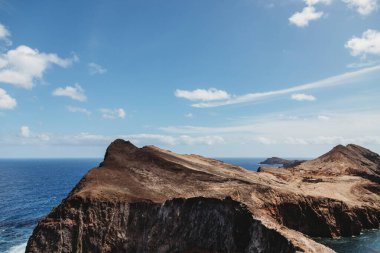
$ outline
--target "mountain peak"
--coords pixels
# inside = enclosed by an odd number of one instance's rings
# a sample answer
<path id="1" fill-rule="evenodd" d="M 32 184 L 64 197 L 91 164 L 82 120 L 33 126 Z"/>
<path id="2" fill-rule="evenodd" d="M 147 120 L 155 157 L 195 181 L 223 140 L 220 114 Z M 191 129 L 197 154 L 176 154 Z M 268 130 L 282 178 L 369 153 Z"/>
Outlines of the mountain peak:
<path id="1" fill-rule="evenodd" d="M 126 141 L 122 139 L 117 139 L 111 143 L 108 147 L 105 154 L 104 159 L 104 160 L 100 165 L 101 167 L 106 165 L 107 164 L 116 162 L 124 157 L 127 157 L 135 152 L 140 149 L 134 145 L 129 141 Z"/>
<path id="2" fill-rule="evenodd" d="M 313 160 L 304 163 L 299 166 L 299 168 L 304 170 L 313 171 L 318 174 L 331 175 L 357 175 L 376 181 L 380 181 L 380 156 L 370 150 L 355 144 L 350 144 L 346 145 L 338 145 L 336 146 L 328 152 Z"/>

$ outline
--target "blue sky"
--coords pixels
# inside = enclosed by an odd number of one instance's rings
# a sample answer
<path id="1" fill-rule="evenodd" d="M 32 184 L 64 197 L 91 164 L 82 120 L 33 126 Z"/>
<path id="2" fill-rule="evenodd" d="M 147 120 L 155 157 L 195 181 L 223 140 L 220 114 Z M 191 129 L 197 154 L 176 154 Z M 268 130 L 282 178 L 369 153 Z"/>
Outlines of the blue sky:
<path id="1" fill-rule="evenodd" d="M 0 157 L 101 157 L 108 144 L 115 138 L 129 139 L 139 146 L 151 144 L 182 153 L 195 153 L 215 157 L 262 157 L 274 155 L 288 157 L 311 157 L 319 155 L 337 144 L 357 143 L 380 153 L 380 0 L 237 0 L 233 1 L 207 0 L 180 1 L 176 0 L 154 1 L 2 1 L 0 7 Z"/>

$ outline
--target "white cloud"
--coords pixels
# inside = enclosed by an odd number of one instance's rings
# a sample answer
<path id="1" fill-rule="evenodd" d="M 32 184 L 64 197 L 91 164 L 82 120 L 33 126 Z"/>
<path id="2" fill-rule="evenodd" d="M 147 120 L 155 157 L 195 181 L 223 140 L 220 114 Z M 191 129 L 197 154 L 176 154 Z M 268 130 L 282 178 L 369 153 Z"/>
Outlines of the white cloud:
<path id="1" fill-rule="evenodd" d="M 306 27 L 308 26 L 310 21 L 312 21 L 320 19 L 323 15 L 324 14 L 322 11 L 318 12 L 316 10 L 313 6 L 307 6 L 301 11 L 303 12 L 297 12 L 292 15 L 289 19 L 289 22 L 299 27 Z"/>
<path id="2" fill-rule="evenodd" d="M 210 88 L 208 89 L 197 89 L 192 91 L 184 90 L 177 89 L 175 92 L 175 96 L 180 98 L 184 98 L 193 101 L 205 101 L 224 100 L 230 98 L 230 96 L 226 91 L 220 90 L 214 88 Z"/>
<path id="3" fill-rule="evenodd" d="M 281 95 L 297 92 L 308 90 L 328 87 L 345 84 L 350 81 L 350 82 L 354 82 L 356 78 L 372 72 L 379 71 L 380 69 L 380 64 L 375 66 L 369 67 L 354 71 L 341 74 L 317 81 L 296 86 L 284 89 L 276 90 L 265 92 L 251 93 L 239 96 L 232 96 L 231 98 L 224 101 L 209 102 L 197 103 L 192 105 L 193 107 L 202 108 L 216 107 L 237 104 L 252 102 L 271 97 Z"/>
<path id="4" fill-rule="evenodd" d="M 224 139 L 222 137 L 218 136 L 199 136 L 195 137 L 193 136 L 183 135 L 178 138 L 178 140 L 179 144 L 192 145 L 212 145 L 224 143 Z"/>
<path id="5" fill-rule="evenodd" d="M 10 39 L 11 34 L 10 33 L 8 29 L 2 24 L 0 24 L 0 40 L 6 43 L 6 45 L 11 45 L 12 43 Z"/>
<path id="6" fill-rule="evenodd" d="M 88 115 L 92 114 L 90 113 L 92 112 L 88 110 L 88 109 L 80 107 L 68 106 L 66 107 L 69 112 L 78 113 L 82 113 Z"/>
<path id="7" fill-rule="evenodd" d="M 314 96 L 301 93 L 296 93 L 298 94 L 293 94 L 291 95 L 291 99 L 298 101 L 314 101 L 317 99 Z"/>
<path id="8" fill-rule="evenodd" d="M 348 41 L 345 45 L 346 48 L 350 50 L 351 55 L 356 56 L 366 57 L 369 54 L 376 55 L 380 56 L 380 32 L 375 30 L 369 29 L 363 33 L 361 37 L 357 37 L 355 36 Z"/>
<path id="9" fill-rule="evenodd" d="M 139 144 L 145 144 L 158 143 L 166 145 L 176 145 L 177 142 L 175 137 L 169 135 L 151 134 L 136 134 L 134 135 L 126 135 L 122 137 L 125 139 L 127 139 L 134 143 Z"/>
<path id="10" fill-rule="evenodd" d="M 84 89 L 78 84 L 73 85 L 75 86 L 67 86 L 63 88 L 61 87 L 54 90 L 52 94 L 54 96 L 65 96 L 69 97 L 74 100 L 77 100 L 83 102 L 87 100 L 87 98 L 85 94 L 84 93 Z"/>
<path id="11" fill-rule="evenodd" d="M 378 0 L 343 0 L 343 2 L 347 4 L 350 8 L 356 9 L 357 12 L 362 15 L 368 15 L 377 10 L 378 6 Z"/>
<path id="12" fill-rule="evenodd" d="M 318 119 L 321 120 L 325 120 L 325 121 L 330 119 L 330 117 L 323 115 L 318 115 Z"/>
<path id="13" fill-rule="evenodd" d="M 328 5 L 332 4 L 332 0 L 304 0 L 306 5 L 301 12 L 296 12 L 288 19 L 290 23 L 295 25 L 299 27 L 307 27 L 311 21 L 318 20 L 324 16 L 324 11 L 317 11 L 315 6 L 319 4 Z M 378 0 L 341 0 L 350 8 L 356 9 L 357 12 L 362 15 L 368 15 L 374 11 L 378 9 Z"/>
<path id="14" fill-rule="evenodd" d="M 188 113 L 184 115 L 186 116 L 184 117 L 189 118 L 193 118 L 194 115 L 192 113 Z"/>
<path id="15" fill-rule="evenodd" d="M 253 139 L 257 140 L 256 141 L 262 144 L 268 145 L 272 144 L 276 144 L 277 143 L 276 140 L 273 139 L 269 137 L 259 136 Z"/>
<path id="16" fill-rule="evenodd" d="M 161 130 L 174 134 L 201 135 L 215 134 L 224 139 L 227 144 L 233 146 L 237 140 L 244 140 L 249 143 L 250 140 L 257 143 L 269 145 L 311 145 L 340 144 L 356 143 L 360 145 L 375 144 L 380 146 L 380 134 L 377 127 L 380 123 L 380 115 L 377 109 L 371 111 L 364 111 L 336 113 L 332 113 L 328 116 L 320 115 L 311 115 L 307 117 L 266 117 L 268 118 L 261 117 L 249 124 L 236 124 L 231 126 L 211 127 L 187 126 L 172 127 L 162 128 Z"/>
<path id="17" fill-rule="evenodd" d="M 318 4 L 330 5 L 332 2 L 332 0 L 305 0 L 304 3 L 305 1 L 306 5 L 311 6 Z"/>
<path id="18" fill-rule="evenodd" d="M 12 109 L 16 107 L 17 105 L 17 104 L 16 100 L 9 95 L 5 90 L 0 88 L 0 109 Z"/>
<path id="19" fill-rule="evenodd" d="M 88 64 L 89 73 L 92 75 L 101 74 L 105 74 L 107 71 L 107 69 L 100 65 L 92 62 Z"/>
<path id="20" fill-rule="evenodd" d="M 150 144 L 155 143 L 163 145 L 168 145 L 172 146 L 179 145 L 214 145 L 223 143 L 224 139 L 222 137 L 213 135 L 201 136 L 192 136 L 186 135 L 174 136 L 170 135 L 152 134 L 137 134 L 133 135 L 125 135 L 119 136 L 124 139 L 130 140 L 134 143 L 139 144 Z"/>
<path id="21" fill-rule="evenodd" d="M 125 109 L 119 108 L 118 107 L 117 112 L 118 117 L 124 119 L 126 115 L 125 111 L 123 110 Z"/>
<path id="22" fill-rule="evenodd" d="M 372 66 L 380 63 L 378 62 L 380 61 L 370 61 L 363 58 L 359 61 L 361 62 L 358 62 L 347 64 L 347 68 L 362 68 Z"/>
<path id="23" fill-rule="evenodd" d="M 64 59 L 59 57 L 55 54 L 40 53 L 37 49 L 33 49 L 27 46 L 23 45 L 0 55 L 0 82 L 7 83 L 20 87 L 29 89 L 33 87 L 35 79 L 36 80 L 42 79 L 45 72 L 50 66 L 55 65 L 66 68 L 79 59 L 75 56 L 72 58 Z"/>
<path id="24" fill-rule="evenodd" d="M 123 119 L 125 118 L 126 114 L 125 110 L 121 108 L 113 109 L 103 108 L 99 110 L 101 113 L 103 118 L 106 119 L 114 119 L 118 118 Z"/>
<path id="25" fill-rule="evenodd" d="M 20 139 L 19 140 L 13 140 L 14 144 L 17 144 L 17 141 L 21 141 L 19 142 L 23 145 L 25 145 L 32 144 L 30 145 L 41 144 L 46 144 L 49 140 L 50 142 L 50 137 L 48 134 L 44 133 L 33 133 L 28 126 L 21 126 L 20 129 L 19 135 Z"/>
<path id="26" fill-rule="evenodd" d="M 29 138 L 30 136 L 30 130 L 28 126 L 22 126 L 20 129 L 20 136 L 24 138 Z"/>
<path id="27" fill-rule="evenodd" d="M 176 146 L 182 146 L 205 145 L 209 146 L 224 143 L 224 139 L 222 137 L 213 135 L 199 136 L 180 135 L 179 136 L 156 134 L 149 134 L 145 133 L 128 135 L 109 135 L 95 134 L 84 132 L 78 134 L 64 135 L 40 134 L 32 133 L 28 127 L 21 127 L 19 138 L 15 139 L 6 138 L 6 139 L 0 137 L 0 143 L 7 143 L 26 145 L 44 145 L 48 143 L 51 145 L 59 145 L 88 146 L 99 145 L 103 146 L 107 145 L 115 139 L 120 138 L 130 141 L 137 145 L 153 145 Z"/>

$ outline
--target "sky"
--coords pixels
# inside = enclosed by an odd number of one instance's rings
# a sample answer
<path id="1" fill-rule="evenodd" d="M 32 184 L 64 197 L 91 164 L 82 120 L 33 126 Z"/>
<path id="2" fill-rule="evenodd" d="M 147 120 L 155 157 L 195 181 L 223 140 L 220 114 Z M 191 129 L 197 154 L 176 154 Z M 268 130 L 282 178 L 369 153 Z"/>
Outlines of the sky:
<path id="1" fill-rule="evenodd" d="M 118 137 L 129 140 L 138 146 L 154 145 L 181 153 L 194 153 L 212 157 L 317 157 L 338 144 L 356 143 L 380 153 L 380 0 L 133 0 L 109 0 L 74 1 L 42 0 L 38 1 L 16 0 L 0 0 L 0 158 L 102 157 L 108 144 Z"/>

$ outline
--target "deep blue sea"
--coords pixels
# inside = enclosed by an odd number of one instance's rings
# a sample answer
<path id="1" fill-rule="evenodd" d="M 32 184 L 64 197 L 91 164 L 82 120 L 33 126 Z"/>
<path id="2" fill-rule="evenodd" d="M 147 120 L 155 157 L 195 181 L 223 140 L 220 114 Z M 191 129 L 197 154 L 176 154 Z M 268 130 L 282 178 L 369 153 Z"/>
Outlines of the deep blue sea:
<path id="1" fill-rule="evenodd" d="M 10 159 L 0 159 L 0 252 L 15 253 L 19 253 L 24 252 L 27 240 L 39 220 L 51 211 L 71 190 L 85 173 L 90 169 L 97 166 L 102 159 L 24 159 L 20 160 Z M 365 233 L 360 237 L 337 240 L 323 240 L 323 242 L 333 248 L 338 252 L 351 253 L 380 253 L 380 231 L 370 231 Z M 259 166 L 258 163 L 265 159 L 239 158 L 217 158 L 220 160 L 252 170 L 256 171 Z"/>
<path id="2" fill-rule="evenodd" d="M 51 209 L 60 203 L 62 199 L 66 196 L 81 178 L 88 170 L 98 165 L 101 159 L 41 159 L 26 160 L 0 160 L 0 252 L 24 252 L 27 240 L 38 220 L 50 212 Z"/>

